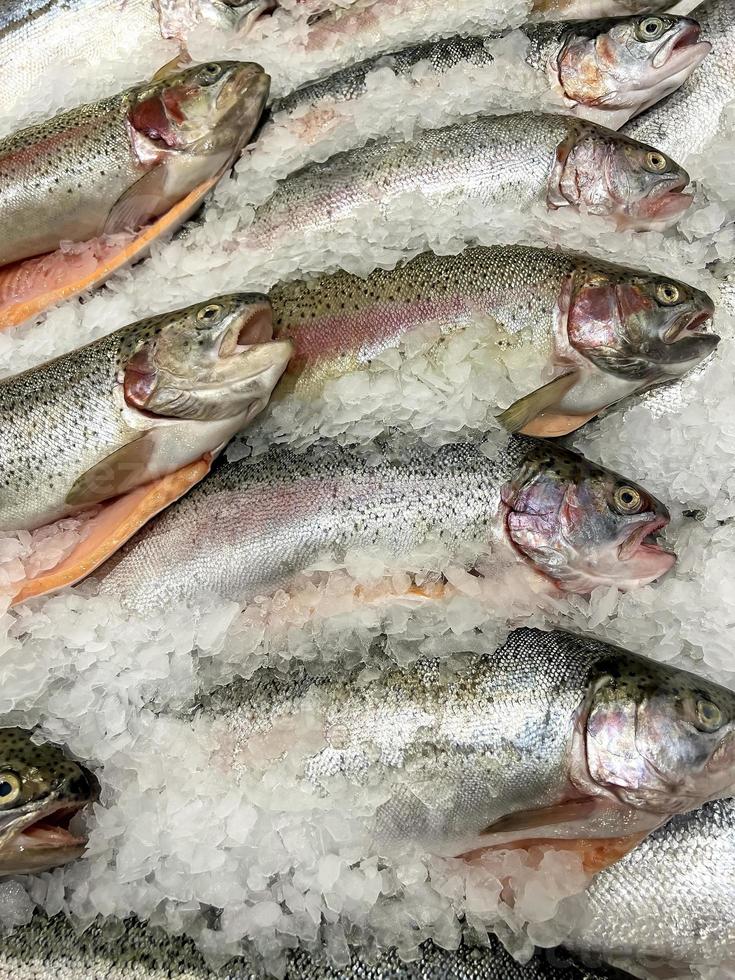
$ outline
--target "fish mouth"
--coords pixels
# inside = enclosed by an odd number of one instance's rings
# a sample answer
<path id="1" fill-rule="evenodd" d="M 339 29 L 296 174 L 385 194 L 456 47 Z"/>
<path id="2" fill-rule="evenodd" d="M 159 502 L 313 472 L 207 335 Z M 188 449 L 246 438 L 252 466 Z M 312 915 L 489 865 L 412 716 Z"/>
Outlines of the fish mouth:
<path id="1" fill-rule="evenodd" d="M 664 333 L 662 339 L 665 344 L 673 344 L 686 337 L 705 338 L 711 341 L 713 348 L 720 341 L 720 337 L 709 330 L 714 313 L 714 305 L 710 307 L 691 313 L 685 313 L 678 317 L 675 321 Z"/>
<path id="2" fill-rule="evenodd" d="M 258 63 L 247 62 L 240 65 L 222 87 L 216 99 L 216 107 L 219 112 L 226 113 L 235 109 L 247 95 L 249 107 L 251 100 L 255 100 L 255 112 L 259 115 L 269 94 L 271 78 Z"/>
<path id="3" fill-rule="evenodd" d="M 90 799 L 72 803 L 51 801 L 20 820 L 16 829 L 10 830 L 0 846 L 0 875 L 40 872 L 68 863 L 80 857 L 87 845 L 88 837 L 72 832 L 70 822 L 94 797 Z"/>
<path id="4" fill-rule="evenodd" d="M 693 193 L 687 193 L 683 190 L 688 186 L 689 180 L 687 176 L 686 178 L 677 178 L 676 183 L 649 196 L 644 201 L 643 210 L 647 219 L 659 222 L 671 222 L 681 216 L 692 204 L 694 197 Z"/>
<path id="5" fill-rule="evenodd" d="M 234 317 L 223 337 L 218 352 L 220 359 L 227 359 L 244 353 L 253 346 L 267 343 L 273 339 L 272 307 L 265 298 L 261 303 L 250 303 L 241 313 Z"/>
<path id="6" fill-rule="evenodd" d="M 700 41 L 701 31 L 700 25 L 692 20 L 685 20 L 674 34 L 661 44 L 657 50 L 651 62 L 653 68 L 657 70 L 665 67 L 674 74 L 683 68 L 695 67 L 712 51 L 712 44 L 707 41 Z"/>
<path id="7" fill-rule="evenodd" d="M 642 558 L 660 558 L 664 556 L 676 560 L 676 555 L 663 547 L 656 537 L 669 523 L 669 518 L 661 518 L 647 523 L 633 530 L 618 548 L 618 557 L 620 561 L 625 562 Z"/>

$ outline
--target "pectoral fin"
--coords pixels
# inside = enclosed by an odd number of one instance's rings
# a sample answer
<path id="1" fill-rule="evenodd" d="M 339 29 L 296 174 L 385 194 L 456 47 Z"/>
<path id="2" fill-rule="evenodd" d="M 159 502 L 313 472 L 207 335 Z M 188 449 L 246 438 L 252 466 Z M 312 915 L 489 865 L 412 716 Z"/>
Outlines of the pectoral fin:
<path id="1" fill-rule="evenodd" d="M 74 483 L 65 499 L 66 504 L 75 507 L 87 507 L 110 499 L 128 491 L 141 483 L 140 474 L 144 472 L 155 448 L 152 438 L 148 434 L 144 434 L 117 450 L 81 475 Z"/>
<path id="2" fill-rule="evenodd" d="M 583 870 L 590 874 L 595 874 L 614 864 L 632 850 L 649 835 L 646 831 L 624 837 L 606 838 L 581 838 L 573 840 L 538 838 L 531 837 L 513 842 L 482 847 L 459 856 L 470 862 L 481 861 L 484 854 L 489 851 L 522 849 L 527 851 L 538 849 L 545 853 L 553 851 L 573 852 L 580 856 Z"/>
<path id="3" fill-rule="evenodd" d="M 144 256 L 155 240 L 176 230 L 197 208 L 206 194 L 219 180 L 219 174 L 203 183 L 153 223 L 144 228 L 125 244 L 101 243 L 91 258 L 81 262 L 79 254 L 60 251 L 9 265 L 0 269 L 0 330 L 11 328 L 41 313 L 51 306 L 74 296 L 103 282 L 122 267 Z"/>
<path id="4" fill-rule="evenodd" d="M 189 66 L 193 64 L 193 60 L 186 50 L 182 49 L 175 57 L 161 67 L 152 77 L 151 82 L 153 83 L 169 77 L 178 73 Z"/>
<path id="5" fill-rule="evenodd" d="M 12 600 L 13 606 L 35 596 L 40 596 L 77 583 L 94 571 L 155 515 L 167 507 L 200 481 L 208 473 L 213 459 L 208 455 L 162 478 L 140 487 L 105 505 L 99 514 L 89 522 L 87 535 L 66 558 L 55 567 L 26 582 Z"/>
<path id="6" fill-rule="evenodd" d="M 550 432 L 538 431 L 539 427 L 546 428 L 555 428 L 555 422 L 559 417 L 559 406 L 565 396 L 579 380 L 579 373 L 574 371 L 557 378 L 540 388 L 518 400 L 497 417 L 499 422 L 509 431 L 514 433 L 519 432 L 531 435 L 553 434 Z M 566 414 L 564 418 L 574 418 Z M 567 431 L 573 431 L 574 426 Z M 537 431 L 531 432 L 534 427 Z"/>
<path id="7" fill-rule="evenodd" d="M 160 211 L 160 204 L 165 195 L 166 170 L 162 164 L 150 170 L 123 193 L 110 210 L 104 229 L 104 234 L 111 235 L 128 232 L 135 232 L 150 221 Z"/>

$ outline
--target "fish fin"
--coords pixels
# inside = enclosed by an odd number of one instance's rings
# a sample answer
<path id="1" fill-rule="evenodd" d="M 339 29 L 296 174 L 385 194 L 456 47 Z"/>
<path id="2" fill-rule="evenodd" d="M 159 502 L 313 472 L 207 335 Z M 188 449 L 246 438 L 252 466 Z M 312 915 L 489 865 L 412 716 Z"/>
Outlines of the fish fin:
<path id="1" fill-rule="evenodd" d="M 151 83 L 154 83 L 176 74 L 194 63 L 190 55 L 186 49 L 182 47 L 178 54 L 172 59 L 161 67 L 151 78 Z"/>
<path id="2" fill-rule="evenodd" d="M 206 454 L 203 458 L 157 480 L 131 491 L 127 494 L 105 505 L 97 516 L 91 519 L 87 536 L 79 542 L 72 552 L 55 567 L 25 582 L 12 601 L 13 606 L 34 597 L 44 595 L 80 581 L 93 572 L 154 516 L 182 496 L 208 474 L 212 461 L 211 454 Z"/>
<path id="3" fill-rule="evenodd" d="M 73 507 L 87 507 L 116 497 L 140 484 L 140 475 L 147 465 L 156 447 L 149 433 L 145 433 L 110 454 L 78 477 L 69 491 L 65 499 L 66 504 Z"/>
<path id="4" fill-rule="evenodd" d="M 58 252 L 6 266 L 0 269 L 0 331 L 16 326 L 54 305 L 102 283 L 122 267 L 142 257 L 157 238 L 174 231 L 189 218 L 199 205 L 206 194 L 219 180 L 220 174 L 202 183 L 171 209 L 124 244 L 101 244 L 99 257 L 95 258 L 90 267 L 80 268 L 79 254 Z"/>
<path id="5" fill-rule="evenodd" d="M 582 415 L 572 415 L 560 413 L 549 413 L 538 419 L 531 422 L 521 430 L 523 434 L 540 438 L 555 438 L 564 436 L 578 429 L 598 413 L 593 413 Z"/>
<path id="6" fill-rule="evenodd" d="M 134 232 L 149 222 L 155 214 L 156 208 L 165 192 L 166 168 L 162 165 L 157 165 L 140 178 L 120 196 L 109 212 L 103 233 L 105 236 L 128 232 Z"/>
<path id="7" fill-rule="evenodd" d="M 564 397 L 579 379 L 579 372 L 574 371 L 554 379 L 540 388 L 517 400 L 497 417 L 502 426 L 511 432 L 522 432 L 529 434 L 526 427 L 542 418 L 551 410 L 557 407 Z"/>
<path id="8" fill-rule="evenodd" d="M 544 829 L 550 827 L 557 827 L 562 824 L 572 824 L 587 820 L 600 809 L 599 805 L 596 800 L 590 798 L 581 800 L 570 801 L 542 808 L 508 814 L 489 826 L 483 831 L 483 835 L 499 835 L 509 833 L 516 834 L 520 831 Z"/>
<path id="9" fill-rule="evenodd" d="M 647 831 L 623 837 L 607 838 L 580 838 L 571 840 L 536 838 L 532 837 L 507 843 L 478 848 L 460 855 L 461 858 L 470 862 L 481 861 L 484 854 L 490 851 L 522 849 L 529 851 L 539 849 L 543 854 L 553 851 L 562 851 L 575 853 L 580 856 L 583 869 L 590 874 L 595 874 L 614 864 L 632 850 L 649 835 Z"/>

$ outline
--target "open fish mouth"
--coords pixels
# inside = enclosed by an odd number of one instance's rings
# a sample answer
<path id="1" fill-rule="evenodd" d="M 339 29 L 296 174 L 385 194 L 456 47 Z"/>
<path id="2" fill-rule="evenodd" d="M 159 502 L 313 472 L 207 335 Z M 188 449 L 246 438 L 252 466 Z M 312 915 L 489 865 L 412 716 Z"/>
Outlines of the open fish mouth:
<path id="1" fill-rule="evenodd" d="M 252 346 L 266 343 L 273 339 L 272 309 L 269 302 L 263 300 L 263 304 L 251 305 L 247 308 L 237 317 L 233 318 L 233 322 L 223 336 L 219 349 L 219 357 L 223 359 L 235 356 L 245 352 Z"/>
<path id="2" fill-rule="evenodd" d="M 711 338 L 713 346 L 720 342 L 720 337 L 710 331 L 714 310 L 714 306 L 692 313 L 684 314 L 675 321 L 663 335 L 663 343 L 672 344 L 684 336 Z"/>
<path id="3" fill-rule="evenodd" d="M 681 178 L 676 184 L 661 191 L 655 196 L 649 196 L 645 203 L 646 216 L 650 219 L 656 219 L 667 220 L 675 218 L 683 214 L 692 204 L 694 197 L 693 193 L 688 193 L 683 190 L 688 185 L 688 181 Z"/>
<path id="4" fill-rule="evenodd" d="M 709 54 L 712 49 L 711 43 L 707 41 L 700 41 L 701 29 L 699 25 L 692 21 L 684 23 L 680 29 L 674 36 L 667 39 L 658 49 L 652 60 L 652 68 L 657 69 L 665 67 L 673 73 L 685 67 L 694 67 L 698 64 Z"/>
<path id="5" fill-rule="evenodd" d="M 661 518 L 655 521 L 647 523 L 635 529 L 618 548 L 618 557 L 620 561 L 628 561 L 639 558 L 670 558 L 675 560 L 675 553 L 663 547 L 657 538 L 658 533 L 667 526 L 669 522 L 668 518 Z"/>
<path id="6" fill-rule="evenodd" d="M 87 840 L 86 836 L 78 836 L 71 832 L 69 825 L 72 819 L 87 803 L 61 804 L 45 811 L 25 827 L 13 838 L 12 847 L 17 850 L 51 849 L 82 848 L 86 846 Z"/>

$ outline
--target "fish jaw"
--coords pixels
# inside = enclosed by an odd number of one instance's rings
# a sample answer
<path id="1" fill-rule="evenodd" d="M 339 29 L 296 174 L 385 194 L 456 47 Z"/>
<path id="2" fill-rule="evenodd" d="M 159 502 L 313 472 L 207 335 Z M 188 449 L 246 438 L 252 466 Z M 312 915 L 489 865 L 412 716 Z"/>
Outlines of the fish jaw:
<path id="1" fill-rule="evenodd" d="M 680 87 L 689 76 L 711 51 L 711 43 L 699 40 L 701 31 L 697 22 L 681 17 L 681 21 L 645 62 L 626 60 L 626 45 L 603 34 L 594 43 L 583 37 L 564 46 L 557 59 L 550 64 L 547 71 L 553 88 L 568 102 L 574 115 L 614 130 L 619 129 L 632 118 L 663 99 Z"/>

